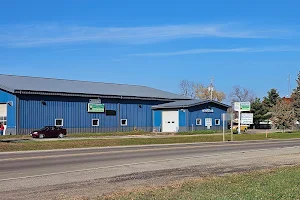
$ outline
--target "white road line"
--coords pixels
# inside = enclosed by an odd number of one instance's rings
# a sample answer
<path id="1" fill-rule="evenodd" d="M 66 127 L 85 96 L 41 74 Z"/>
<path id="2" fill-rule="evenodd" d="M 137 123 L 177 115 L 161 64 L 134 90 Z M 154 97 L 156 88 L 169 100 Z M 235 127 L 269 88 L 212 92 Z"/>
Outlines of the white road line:
<path id="1" fill-rule="evenodd" d="M 171 161 L 180 160 L 184 160 L 196 158 L 212 157 L 216 156 L 225 155 L 233 155 L 239 153 L 244 153 L 246 152 L 244 151 L 239 151 L 235 152 L 223 153 L 215 154 L 211 154 L 199 156 L 184 157 L 180 158 L 168 159 L 159 160 L 149 161 L 134 163 L 125 164 L 108 166 L 104 167 L 100 167 L 94 168 L 84 169 L 69 171 L 52 173 L 44 174 L 29 176 L 20 177 L 4 179 L 0 179 L 0 182 L 4 181 L 8 181 L 24 179 L 35 178 L 48 176 L 57 175 L 68 174 L 72 173 L 85 172 L 96 170 L 104 169 L 108 169 L 113 168 L 122 167 L 145 164 L 154 163 L 164 162 Z M 272 150 L 277 149 L 299 149 L 300 151 L 300 147 L 298 146 L 294 146 L 294 147 L 274 148 L 272 148 Z M 251 150 L 245 151 L 248 152 L 255 152 L 266 151 L 270 151 L 270 149 L 261 149 L 257 150 Z"/>
<path id="2" fill-rule="evenodd" d="M 230 145 L 223 143 L 225 144 L 215 145 L 192 146 L 188 146 L 186 145 L 177 147 L 167 148 L 158 148 L 138 149 L 133 150 L 117 151 L 97 152 L 88 152 L 76 153 L 60 155 L 46 155 L 26 157 L 22 157 L 8 158 L 0 159 L 0 162 L 9 161 L 26 160 L 39 159 L 52 158 L 71 157 L 89 155 L 101 155 L 105 154 L 122 153 L 131 153 L 138 152 L 157 151 L 164 151 L 182 149 L 195 149 L 200 148 L 198 149 L 213 147 L 222 147 L 243 146 L 244 144 L 245 143 L 240 143 L 230 144 Z M 254 143 L 257 144 L 278 144 L 282 143 L 278 141 L 274 142 L 266 142 Z M 292 143 L 295 141 L 285 141 L 285 143 Z"/>
<path id="3" fill-rule="evenodd" d="M 134 145 L 114 146 L 97 147 L 79 148 L 59 149 L 39 150 L 17 151 L 4 152 L 0 152 L 0 155 L 11 154 L 19 154 L 34 153 L 53 152 L 75 151 L 86 150 L 108 149 L 117 148 L 129 148 L 148 147 L 167 146 L 174 146 L 179 145 L 177 146 L 184 145 L 192 145 L 203 144 L 204 146 L 207 144 L 220 144 L 222 143 L 230 145 L 238 143 L 249 143 L 254 144 L 251 142 L 255 142 L 255 144 L 266 143 L 272 143 L 281 141 L 286 142 L 295 142 L 299 140 L 300 142 L 300 138 L 286 139 L 271 139 L 271 138 L 267 140 L 250 140 L 234 141 L 222 142 L 224 141 L 214 142 L 202 142 L 182 143 L 162 144 L 156 144 L 138 145 Z"/>

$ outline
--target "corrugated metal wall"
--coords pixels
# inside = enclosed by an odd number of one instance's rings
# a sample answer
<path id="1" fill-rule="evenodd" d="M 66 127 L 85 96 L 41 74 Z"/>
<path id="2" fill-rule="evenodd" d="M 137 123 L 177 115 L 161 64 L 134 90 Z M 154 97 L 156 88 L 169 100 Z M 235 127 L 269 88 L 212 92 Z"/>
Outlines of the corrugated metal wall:
<path id="1" fill-rule="evenodd" d="M 7 102 L 11 101 L 14 104 L 10 105 L 7 105 L 7 123 L 6 134 L 15 134 L 16 132 L 16 97 L 13 95 L 4 91 L 0 90 L 0 103 L 7 104 Z"/>
<path id="2" fill-rule="evenodd" d="M 207 127 L 205 127 L 205 118 L 212 118 L 213 127 L 211 127 L 211 130 L 221 130 L 223 129 L 222 122 L 223 124 L 222 117 L 222 113 L 226 113 L 227 112 L 227 108 L 221 106 L 216 104 L 210 103 L 208 104 L 202 105 L 193 107 L 188 109 L 189 110 L 188 115 L 188 122 L 187 126 L 188 130 L 207 130 Z M 202 109 L 205 109 L 209 107 L 210 107 L 215 111 L 212 113 L 206 113 L 202 112 Z M 202 125 L 196 125 L 196 119 L 198 118 L 202 119 Z M 215 125 L 215 119 L 220 119 L 220 125 Z M 224 126 L 227 128 L 227 125 Z"/>
<path id="3" fill-rule="evenodd" d="M 26 95 L 20 95 L 20 131 L 23 133 L 27 133 L 32 130 L 40 128 L 44 126 L 55 124 L 55 119 L 63 119 L 64 128 L 68 128 L 68 132 L 78 133 L 79 132 L 105 132 L 126 131 L 130 131 L 137 129 L 148 131 L 152 131 L 152 113 L 151 106 L 159 104 L 164 102 L 154 101 L 131 100 L 101 99 L 101 100 L 107 110 L 116 110 L 116 116 L 106 116 L 105 113 L 87 113 L 87 105 L 90 98 L 68 97 L 40 96 Z M 99 127 L 92 127 L 92 119 L 99 119 Z M 127 126 L 120 126 L 120 119 L 127 119 Z M 41 104 L 44 100 L 45 105 Z"/>
<path id="4" fill-rule="evenodd" d="M 153 110 L 153 127 L 156 132 L 160 132 L 161 131 L 162 121 L 162 111 L 160 110 Z"/>

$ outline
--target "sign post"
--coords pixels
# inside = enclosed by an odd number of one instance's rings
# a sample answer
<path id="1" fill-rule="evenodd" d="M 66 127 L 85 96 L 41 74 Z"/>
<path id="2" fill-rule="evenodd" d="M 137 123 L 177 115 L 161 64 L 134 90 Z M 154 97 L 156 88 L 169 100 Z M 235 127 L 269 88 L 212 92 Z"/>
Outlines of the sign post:
<path id="1" fill-rule="evenodd" d="M 225 140 L 225 126 L 226 114 L 224 113 L 222 114 L 223 126 L 223 143 Z"/>
<path id="2" fill-rule="evenodd" d="M 231 114 L 231 141 L 233 141 L 233 116 L 234 116 L 232 112 Z"/>
<path id="3" fill-rule="evenodd" d="M 241 134 L 241 110 L 239 110 L 238 113 L 238 134 Z"/>

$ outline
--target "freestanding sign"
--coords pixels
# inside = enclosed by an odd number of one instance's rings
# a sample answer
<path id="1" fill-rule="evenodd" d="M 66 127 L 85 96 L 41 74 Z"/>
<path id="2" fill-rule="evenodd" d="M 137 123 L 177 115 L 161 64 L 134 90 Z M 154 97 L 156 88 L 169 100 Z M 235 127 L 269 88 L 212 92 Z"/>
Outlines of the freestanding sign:
<path id="1" fill-rule="evenodd" d="M 241 112 L 246 111 L 250 111 L 251 110 L 251 106 L 250 102 L 240 102 L 240 108 Z"/>
<path id="2" fill-rule="evenodd" d="M 234 105 L 234 110 L 236 111 L 240 111 L 240 102 L 235 102 Z"/>
<path id="3" fill-rule="evenodd" d="M 248 125 L 253 124 L 253 113 L 242 113 L 241 116 L 241 124 L 245 124 Z"/>
<path id="4" fill-rule="evenodd" d="M 238 119 L 238 132 L 240 135 L 241 131 L 240 131 L 241 129 L 241 113 L 246 111 L 250 111 L 251 109 L 251 103 L 249 102 L 235 102 L 234 105 L 234 109 L 236 112 L 237 110 L 239 114 Z"/>
<path id="5" fill-rule="evenodd" d="M 249 102 L 235 102 L 234 105 L 234 109 L 235 111 L 239 111 L 243 112 L 246 111 L 250 111 L 251 109 L 251 103 Z"/>

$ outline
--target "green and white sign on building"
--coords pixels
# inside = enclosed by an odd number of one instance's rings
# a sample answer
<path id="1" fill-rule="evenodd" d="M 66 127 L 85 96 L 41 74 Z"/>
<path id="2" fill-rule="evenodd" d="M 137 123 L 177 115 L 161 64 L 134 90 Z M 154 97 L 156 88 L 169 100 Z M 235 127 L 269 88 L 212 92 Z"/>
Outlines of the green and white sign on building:
<path id="1" fill-rule="evenodd" d="M 88 103 L 88 112 L 92 112 L 103 113 L 105 111 L 105 107 L 104 104 L 92 103 Z"/>

